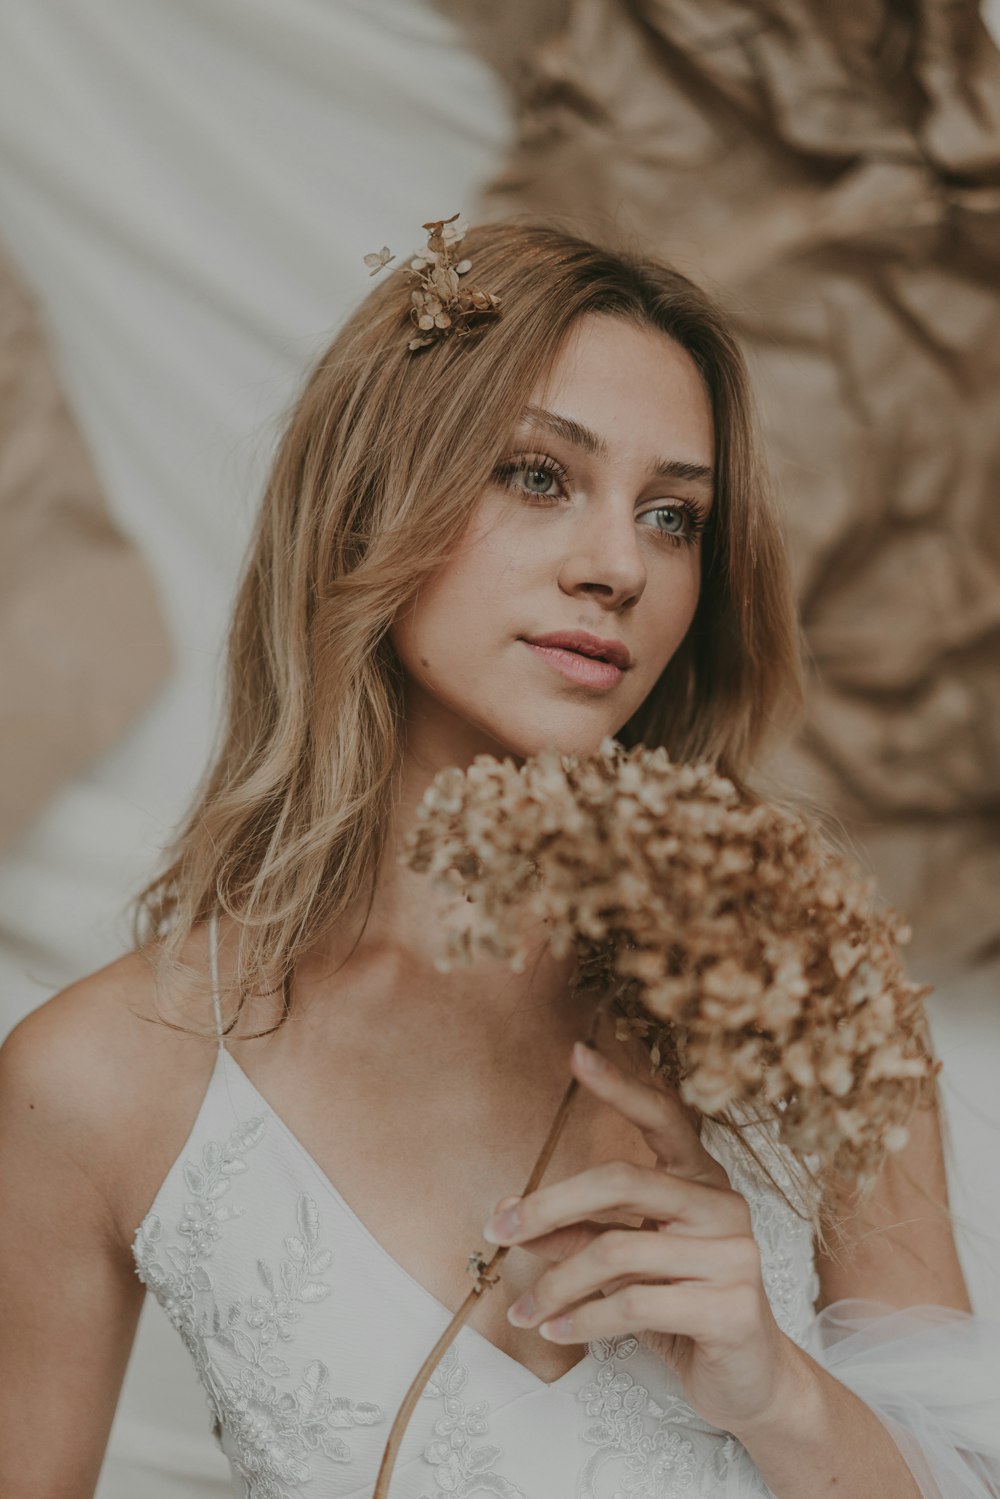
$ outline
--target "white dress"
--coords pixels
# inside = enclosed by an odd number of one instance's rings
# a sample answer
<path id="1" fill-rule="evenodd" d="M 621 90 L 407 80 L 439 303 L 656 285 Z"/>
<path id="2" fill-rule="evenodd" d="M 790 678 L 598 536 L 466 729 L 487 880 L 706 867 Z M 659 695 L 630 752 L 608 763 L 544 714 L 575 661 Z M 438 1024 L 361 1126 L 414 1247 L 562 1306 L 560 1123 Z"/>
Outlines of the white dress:
<path id="1" fill-rule="evenodd" d="M 138 1275 L 160 1302 L 191 1354 L 207 1395 L 214 1433 L 231 1464 L 235 1499 L 369 1499 L 392 1419 L 418 1367 L 451 1313 L 382 1248 L 224 1047 L 220 1028 L 217 1061 L 189 1137 L 136 1233 L 133 1249 Z M 770 1494 L 741 1444 L 696 1416 L 666 1363 L 632 1336 L 591 1343 L 581 1363 L 548 1384 L 466 1325 L 443 1359 L 410 1421 L 392 1480 L 391 1499 L 717 1499 Z M 981 1319 L 932 1308 L 880 1316 L 876 1307 L 844 1302 L 817 1319 L 813 1310 L 817 1288 L 809 1226 L 718 1132 L 705 1140 L 750 1204 L 768 1294 L 778 1325 L 878 1409 L 902 1447 L 927 1499 L 985 1499 L 1000 1491 L 1000 1328 Z"/>

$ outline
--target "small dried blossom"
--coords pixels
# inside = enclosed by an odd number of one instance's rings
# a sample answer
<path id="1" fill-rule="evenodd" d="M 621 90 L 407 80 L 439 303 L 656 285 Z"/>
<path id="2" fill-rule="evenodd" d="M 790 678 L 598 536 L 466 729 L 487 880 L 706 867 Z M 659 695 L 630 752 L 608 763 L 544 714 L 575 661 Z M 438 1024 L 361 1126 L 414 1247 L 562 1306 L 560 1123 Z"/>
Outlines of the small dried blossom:
<path id="1" fill-rule="evenodd" d="M 370 276 L 374 276 L 382 269 L 396 258 L 390 251 L 388 246 L 383 246 L 380 251 L 367 254 L 363 257 L 365 265 L 371 268 L 369 272 Z"/>
<path id="2" fill-rule="evenodd" d="M 459 213 L 448 219 L 428 222 L 422 226 L 428 232 L 427 247 L 409 261 L 408 273 L 416 283 L 411 295 L 410 316 L 418 331 L 409 341 L 408 349 L 413 351 L 429 345 L 449 333 L 459 336 L 469 335 L 483 318 L 499 314 L 501 306 L 500 297 L 460 280 L 471 270 L 472 262 L 468 258 L 456 259 L 457 248 L 464 238 L 469 225 L 458 223 Z M 395 258 L 384 246 L 381 251 L 365 255 L 364 261 L 373 276 Z"/>
<path id="3" fill-rule="evenodd" d="M 473 901 L 471 924 L 449 933 L 446 961 L 469 961 L 484 952 L 520 965 L 543 922 L 556 955 L 576 951 L 576 992 L 612 1003 L 621 1036 L 642 1036 L 655 1071 L 702 1113 L 719 1117 L 745 1103 L 774 1112 L 779 1136 L 800 1158 L 855 1182 L 871 1178 L 887 1150 L 901 1147 L 912 1108 L 934 1072 L 922 1002 L 928 990 L 907 980 L 898 949 L 910 936 L 892 910 L 877 910 L 872 885 L 801 816 L 745 794 L 708 763 L 674 764 L 663 749 L 626 749 L 608 738 L 595 756 L 577 757 L 546 751 L 520 764 L 480 755 L 466 770 L 444 770 L 426 792 L 403 859 Z"/>

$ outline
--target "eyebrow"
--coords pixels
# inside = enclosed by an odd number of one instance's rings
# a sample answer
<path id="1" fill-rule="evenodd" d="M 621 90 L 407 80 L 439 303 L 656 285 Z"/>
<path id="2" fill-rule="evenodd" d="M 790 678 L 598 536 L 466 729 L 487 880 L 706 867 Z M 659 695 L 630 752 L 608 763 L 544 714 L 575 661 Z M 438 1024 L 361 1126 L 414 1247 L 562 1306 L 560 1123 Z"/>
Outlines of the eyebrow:
<path id="1" fill-rule="evenodd" d="M 594 456 L 604 458 L 608 456 L 607 445 L 601 437 L 583 424 L 540 407 L 527 405 L 521 419 L 531 426 L 545 428 Z M 712 466 L 676 459 L 666 460 L 660 459 L 651 464 L 650 474 L 658 478 L 690 481 L 711 488 L 714 476 Z"/>

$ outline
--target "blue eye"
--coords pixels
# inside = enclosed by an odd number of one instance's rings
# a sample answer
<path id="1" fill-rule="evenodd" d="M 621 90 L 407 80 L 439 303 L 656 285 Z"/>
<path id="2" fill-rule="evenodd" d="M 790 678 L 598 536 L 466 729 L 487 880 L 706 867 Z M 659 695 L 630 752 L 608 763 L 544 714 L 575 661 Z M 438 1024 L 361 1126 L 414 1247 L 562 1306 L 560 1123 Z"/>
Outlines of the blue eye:
<path id="1" fill-rule="evenodd" d="M 529 496 L 534 496 L 541 499 L 556 498 L 561 492 L 565 471 L 551 459 L 533 458 L 520 461 L 509 461 L 498 466 L 493 477 L 508 488 L 516 489 Z"/>
<path id="2" fill-rule="evenodd" d="M 690 545 L 696 541 L 705 524 L 705 517 L 701 510 L 690 501 L 685 500 L 655 507 L 643 513 L 642 520 L 647 516 L 661 517 L 666 516 L 669 520 L 664 524 L 656 522 L 651 528 L 675 544 Z"/>
<path id="3" fill-rule="evenodd" d="M 553 474 L 545 469 L 536 467 L 530 468 L 526 467 L 520 471 L 525 475 L 524 487 L 535 493 L 547 493 L 555 478 Z"/>
<path id="4" fill-rule="evenodd" d="M 529 455 L 508 459 L 494 469 L 493 478 L 499 484 L 518 493 L 529 501 L 553 500 L 566 498 L 567 473 L 564 467 L 548 455 Z M 636 517 L 638 523 L 653 531 L 672 546 L 690 546 L 695 544 L 706 523 L 706 517 L 702 509 L 691 500 L 683 499 L 651 507 Z M 651 523 L 646 517 L 655 517 Z"/>

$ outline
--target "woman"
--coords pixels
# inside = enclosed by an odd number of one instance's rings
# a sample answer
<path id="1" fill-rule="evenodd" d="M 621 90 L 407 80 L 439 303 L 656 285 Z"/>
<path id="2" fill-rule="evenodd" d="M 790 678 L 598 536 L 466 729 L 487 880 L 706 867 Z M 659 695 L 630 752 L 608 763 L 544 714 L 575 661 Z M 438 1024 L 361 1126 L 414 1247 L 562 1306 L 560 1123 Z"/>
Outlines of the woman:
<path id="1" fill-rule="evenodd" d="M 488 961 L 445 975 L 435 965 L 452 907 L 396 857 L 433 773 L 484 752 L 524 757 L 549 744 L 585 754 L 607 737 L 667 746 L 675 759 L 709 755 L 741 782 L 799 702 L 796 634 L 785 560 L 755 453 L 743 364 L 718 312 L 694 286 L 667 268 L 606 253 L 551 226 L 504 224 L 474 230 L 462 250 L 472 260 L 433 290 L 391 271 L 319 360 L 292 415 L 274 467 L 231 629 L 228 718 L 217 760 L 162 877 L 145 894 L 140 948 L 40 1007 L 4 1045 L 1 1168 L 5 1191 L 0 1266 L 6 1338 L 0 1360 L 0 1490 L 15 1499 L 91 1494 L 146 1284 L 153 1289 L 193 1355 L 240 1496 L 369 1495 L 392 1417 L 417 1367 L 466 1290 L 468 1252 L 485 1240 L 520 1246 L 431 1381 L 404 1442 L 391 1493 L 549 1499 L 581 1495 L 953 1496 L 997 1494 L 976 1371 L 955 1412 L 944 1411 L 975 1327 L 948 1223 L 940 1137 L 933 1109 L 916 1117 L 908 1148 L 884 1170 L 853 1254 L 814 1257 L 807 1220 L 724 1133 L 692 1119 L 670 1090 L 650 1085 L 642 1057 L 604 1032 L 596 1065 L 576 1043 L 587 1023 L 567 997 L 569 966 L 538 943 L 521 975 Z M 571 1067 L 585 1089 L 539 1191 L 516 1200 Z M 883 1304 L 884 1317 L 843 1306 L 832 1351 L 811 1319 L 817 1290 L 821 1306 L 859 1297 Z M 452 265 L 460 231 L 438 223 L 416 273 Z M 924 1303 L 945 1309 L 925 1319 L 890 1311 Z"/>

